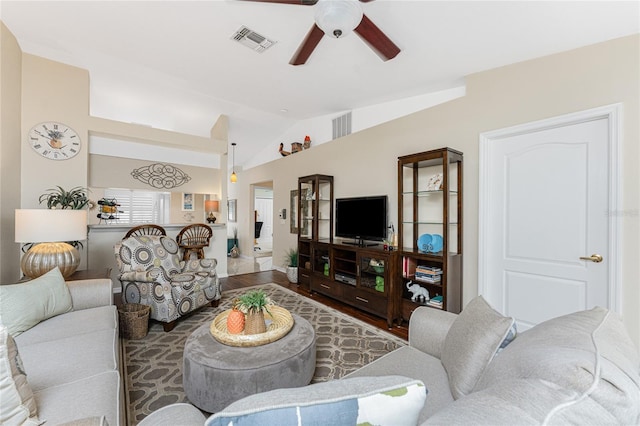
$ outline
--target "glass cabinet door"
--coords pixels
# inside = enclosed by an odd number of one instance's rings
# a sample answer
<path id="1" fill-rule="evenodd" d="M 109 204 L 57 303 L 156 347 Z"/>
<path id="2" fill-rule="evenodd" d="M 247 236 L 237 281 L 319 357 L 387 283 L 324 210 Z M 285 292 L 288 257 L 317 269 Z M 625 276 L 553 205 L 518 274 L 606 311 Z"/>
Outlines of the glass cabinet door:
<path id="1" fill-rule="evenodd" d="M 360 279 L 359 284 L 361 288 L 367 289 L 381 293 L 385 293 L 386 262 L 382 259 L 362 255 L 360 258 L 359 271 L 360 272 L 359 277 Z"/>
<path id="2" fill-rule="evenodd" d="M 332 241 L 333 233 L 333 177 L 324 175 L 312 175 L 298 178 L 298 209 L 297 214 L 299 238 L 317 241 L 323 240 Z"/>
<path id="3" fill-rule="evenodd" d="M 313 227 L 313 212 L 312 195 L 314 186 L 314 182 L 312 181 L 299 181 L 298 200 L 299 207 L 298 208 L 298 220 L 299 238 L 305 238 L 312 239 Z"/>

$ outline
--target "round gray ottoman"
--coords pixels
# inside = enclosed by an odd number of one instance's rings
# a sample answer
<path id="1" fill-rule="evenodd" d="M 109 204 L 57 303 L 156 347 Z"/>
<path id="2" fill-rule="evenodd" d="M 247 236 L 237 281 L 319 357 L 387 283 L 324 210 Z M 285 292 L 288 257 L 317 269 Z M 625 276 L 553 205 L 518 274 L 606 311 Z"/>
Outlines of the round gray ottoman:
<path id="1" fill-rule="evenodd" d="M 205 412 L 212 413 L 220 411 L 231 403 L 244 397 L 257 393 L 280 388 L 300 387 L 309 384 L 313 376 L 316 363 L 316 344 L 315 333 L 308 321 L 293 313 L 294 325 L 287 335 L 277 341 L 264 345 L 252 347 L 232 347 L 220 343 L 211 335 L 209 322 L 196 329 L 189 337 L 185 344 L 183 360 L 183 386 L 188 399 L 191 403 Z"/>

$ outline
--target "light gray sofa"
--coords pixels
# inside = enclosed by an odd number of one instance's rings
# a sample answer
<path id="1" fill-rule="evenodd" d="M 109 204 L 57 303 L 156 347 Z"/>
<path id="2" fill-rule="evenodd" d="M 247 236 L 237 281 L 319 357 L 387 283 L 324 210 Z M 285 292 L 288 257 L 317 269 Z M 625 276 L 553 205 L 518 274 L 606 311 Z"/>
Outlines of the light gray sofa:
<path id="1" fill-rule="evenodd" d="M 118 316 L 116 308 L 113 304 L 112 283 L 110 279 L 95 279 L 91 280 L 70 281 L 65 283 L 71 298 L 72 308 L 61 308 L 65 313 L 56 313 L 26 330 L 15 333 L 14 338 L 29 386 L 35 398 L 37 409 L 37 417 L 48 425 L 75 424 L 89 425 L 94 424 L 98 425 L 107 423 L 112 426 L 124 424 L 124 394 L 121 370 L 123 364 L 118 333 Z M 58 290 L 43 287 L 35 293 L 42 295 L 45 310 L 58 309 L 62 303 L 59 294 L 52 296 Z M 20 286 L 30 286 L 31 281 L 23 284 L 3 286 L 2 296 L 8 298 L 19 297 Z M 6 324 L 16 314 L 11 312 L 11 307 L 3 303 L 0 318 L 4 320 L 3 324 L 10 328 L 12 324 Z M 46 296 L 50 291 L 51 295 L 48 301 Z"/>
<path id="2" fill-rule="evenodd" d="M 409 327 L 409 345 L 394 351 L 338 381 L 364 380 L 370 384 L 394 374 L 420 380 L 426 386 L 426 400 L 418 415 L 418 424 L 502 425 L 553 424 L 636 425 L 640 423 L 640 364 L 637 351 L 616 314 L 601 308 L 578 312 L 544 322 L 515 336 L 513 319 L 502 316 L 491 308 L 481 296 L 472 300 L 459 315 L 425 307 L 414 310 Z M 189 404 L 178 404 L 161 409 L 144 419 L 140 426 L 179 424 L 233 425 L 252 424 L 256 415 L 281 409 L 289 404 L 290 392 L 306 401 L 296 406 L 322 404 L 314 387 L 325 384 L 316 384 L 293 390 L 277 390 L 251 396 L 236 402 L 207 419 Z"/>

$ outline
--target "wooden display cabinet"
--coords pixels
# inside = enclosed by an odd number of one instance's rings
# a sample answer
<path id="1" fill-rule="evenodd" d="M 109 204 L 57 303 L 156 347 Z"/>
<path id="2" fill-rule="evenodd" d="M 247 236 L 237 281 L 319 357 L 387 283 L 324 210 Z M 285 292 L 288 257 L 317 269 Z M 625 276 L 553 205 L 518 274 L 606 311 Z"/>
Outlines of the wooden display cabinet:
<path id="1" fill-rule="evenodd" d="M 399 317 L 394 295 L 396 291 L 394 287 L 397 261 L 396 252 L 391 252 L 369 247 L 365 248 L 337 243 L 320 243 L 314 243 L 314 262 L 311 274 L 311 290 L 322 294 L 386 319 L 389 329 Z"/>
<path id="2" fill-rule="evenodd" d="M 321 248 L 313 243 L 320 241 L 326 241 L 331 242 L 333 238 L 333 176 L 315 174 L 298 178 L 298 191 L 296 215 L 298 234 L 298 283 L 304 289 L 310 291 L 311 274 L 317 268 L 317 258 Z"/>
<path id="3" fill-rule="evenodd" d="M 463 216 L 462 189 L 463 175 L 463 153 L 449 148 L 444 148 L 400 157 L 398 157 L 398 215 L 399 219 L 398 242 L 399 247 L 398 290 L 397 298 L 402 319 L 408 321 L 413 310 L 422 305 L 457 313 L 461 311 L 462 293 L 462 256 Z M 425 289 L 429 295 L 429 300 L 422 297 L 427 294 L 419 288 Z M 411 292 L 408 286 L 417 291 Z"/>
<path id="4" fill-rule="evenodd" d="M 314 241 L 324 240 L 333 241 L 333 177 L 325 175 L 316 174 L 311 176 L 300 177 L 298 180 L 298 207 L 297 211 L 298 231 L 298 238 Z"/>

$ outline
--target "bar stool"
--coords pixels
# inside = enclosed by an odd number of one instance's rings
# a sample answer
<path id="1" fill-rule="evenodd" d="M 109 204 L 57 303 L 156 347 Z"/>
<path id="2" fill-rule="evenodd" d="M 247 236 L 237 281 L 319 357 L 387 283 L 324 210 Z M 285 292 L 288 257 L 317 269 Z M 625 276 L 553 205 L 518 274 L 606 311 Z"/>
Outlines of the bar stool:
<path id="1" fill-rule="evenodd" d="M 179 232 L 176 238 L 177 245 L 183 250 L 183 260 L 185 261 L 189 260 L 191 253 L 195 253 L 198 259 L 204 259 L 204 247 L 208 247 L 212 236 L 212 228 L 205 224 L 193 224 L 185 227 Z"/>
<path id="2" fill-rule="evenodd" d="M 152 224 L 144 224 L 132 228 L 129 230 L 123 239 L 129 238 L 131 236 L 157 235 L 158 236 L 166 236 L 166 232 L 164 228 L 158 225 Z"/>

